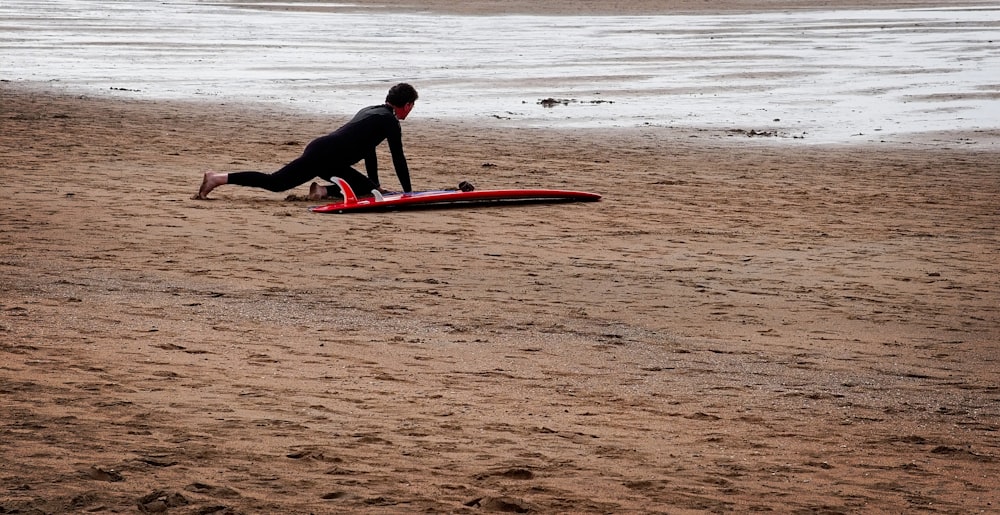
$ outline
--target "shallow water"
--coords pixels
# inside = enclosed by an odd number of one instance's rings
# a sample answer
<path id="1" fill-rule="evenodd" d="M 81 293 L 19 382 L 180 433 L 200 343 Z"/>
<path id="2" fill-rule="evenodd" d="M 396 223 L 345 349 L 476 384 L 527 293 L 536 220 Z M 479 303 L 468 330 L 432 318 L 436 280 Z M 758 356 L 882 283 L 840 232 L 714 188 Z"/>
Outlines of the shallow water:
<path id="1" fill-rule="evenodd" d="M 0 5 L 0 79 L 16 82 L 50 82 L 66 90 L 145 98 L 197 98 L 274 103 L 315 112 L 350 115 L 361 106 L 380 102 L 391 83 L 409 80 L 422 92 L 414 118 L 482 117 L 513 126 L 576 127 L 631 127 L 647 125 L 747 131 L 811 142 L 867 141 L 925 131 L 996 129 L 1000 123 L 1000 8 L 827 11 L 728 15 L 596 16 L 469 16 L 371 11 L 334 2 L 298 3 L 296 11 L 277 1 L 266 6 L 179 1 L 46 0 L 4 0 Z M 548 108 L 538 102 L 550 98 L 558 101 Z"/>

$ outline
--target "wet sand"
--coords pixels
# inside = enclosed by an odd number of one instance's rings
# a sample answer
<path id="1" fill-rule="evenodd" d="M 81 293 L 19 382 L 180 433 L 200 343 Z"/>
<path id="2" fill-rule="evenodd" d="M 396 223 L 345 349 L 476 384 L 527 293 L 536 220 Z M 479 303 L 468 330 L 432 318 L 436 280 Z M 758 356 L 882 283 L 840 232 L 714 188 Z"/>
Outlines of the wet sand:
<path id="1" fill-rule="evenodd" d="M 304 144 L 343 122 L 256 106 L 121 100 L 31 91 L 0 83 L 0 356 L 0 512 L 335 513 L 678 513 L 770 511 L 784 513 L 920 512 L 995 513 L 1000 502 L 1000 401 L 997 342 L 1000 335 L 1000 195 L 996 151 L 961 134 L 931 135 L 907 144 L 803 145 L 743 134 L 660 128 L 568 131 L 499 129 L 481 121 L 421 120 L 417 109 L 403 127 L 416 188 L 431 190 L 470 180 L 479 187 L 559 187 L 604 193 L 599 203 L 330 215 L 309 213 L 305 186 L 284 195 L 223 186 L 207 201 L 190 200 L 204 170 L 274 169 L 297 156 Z"/>
<path id="2" fill-rule="evenodd" d="M 463 13 L 417 10 L 402 12 L 325 2 L 123 2 L 100 0 L 85 3 L 51 2 L 44 10 L 31 0 L 10 0 L 0 7 L 0 48 L 6 48 L 0 76 L 17 84 L 36 83 L 69 94 L 101 95 L 124 99 L 202 99 L 233 103 L 267 103 L 312 114 L 345 116 L 382 95 L 393 82 L 406 81 L 421 84 L 420 115 L 424 120 L 454 121 L 477 117 L 511 128 L 614 128 L 653 127 L 737 130 L 771 138 L 803 140 L 809 144 L 890 142 L 906 143 L 915 132 L 959 131 L 977 143 L 997 144 L 1000 96 L 995 70 L 1000 69 L 1000 7 L 960 6 L 932 9 L 888 9 L 877 3 L 870 9 L 831 10 L 784 9 L 750 13 L 734 11 L 740 2 L 716 4 L 712 12 L 678 14 L 681 3 L 660 16 L 581 16 L 577 10 L 561 9 L 574 16 L 469 16 L 465 11 L 479 4 L 461 2 Z M 511 12 L 521 12 L 525 4 L 513 2 Z M 637 9 L 650 2 L 627 3 Z"/>
<path id="3" fill-rule="evenodd" d="M 365 10 L 382 10 L 411 12 L 416 11 L 473 15 L 514 14 L 543 15 L 640 15 L 674 13 L 717 13 L 841 9 L 894 9 L 966 6 L 994 6 L 992 2 L 981 0 L 841 0 L 835 2 L 819 0 L 718 0 L 709 2 L 702 0 L 619 0 L 611 2 L 600 0 L 589 0 L 537 2 L 532 0 L 505 0 L 501 2 L 489 0 L 465 0 L 458 2 L 447 0 L 353 0 L 342 2 L 333 2 L 334 7 L 324 6 L 319 2 L 308 0 L 283 0 L 279 3 L 272 0 L 222 0 L 230 4 L 249 5 L 256 4 L 266 9 L 281 9 L 318 10 L 351 8 L 355 6 Z M 288 4 L 301 4 L 297 8 Z"/>

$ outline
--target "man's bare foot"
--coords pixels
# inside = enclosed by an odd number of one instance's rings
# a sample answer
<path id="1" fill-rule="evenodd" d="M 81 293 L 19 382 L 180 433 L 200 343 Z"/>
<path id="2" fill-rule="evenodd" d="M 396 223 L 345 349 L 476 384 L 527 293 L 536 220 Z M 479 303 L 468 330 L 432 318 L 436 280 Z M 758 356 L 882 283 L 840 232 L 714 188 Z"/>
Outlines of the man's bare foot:
<path id="1" fill-rule="evenodd" d="M 321 200 L 327 196 L 327 188 L 315 182 L 310 184 L 310 188 L 308 196 L 308 200 L 315 201 Z"/>
<path id="2" fill-rule="evenodd" d="M 228 182 L 228 174 L 224 173 L 205 172 L 202 183 L 197 194 L 191 198 L 198 200 L 208 200 L 208 194 L 217 187 Z"/>

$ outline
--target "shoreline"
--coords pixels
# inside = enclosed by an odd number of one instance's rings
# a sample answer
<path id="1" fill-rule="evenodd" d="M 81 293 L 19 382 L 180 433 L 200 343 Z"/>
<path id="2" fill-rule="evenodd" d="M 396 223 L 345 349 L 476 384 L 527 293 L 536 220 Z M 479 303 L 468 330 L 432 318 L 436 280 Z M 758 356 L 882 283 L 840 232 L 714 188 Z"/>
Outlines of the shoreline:
<path id="1" fill-rule="evenodd" d="M 966 149 L 989 152 L 1000 151 L 1000 128 L 945 131 L 901 132 L 881 136 L 877 134 L 858 134 L 855 141 L 814 141 L 808 135 L 797 136 L 778 130 L 759 130 L 740 127 L 715 127 L 691 125 L 659 125 L 624 127 L 543 127 L 521 124 L 488 116 L 471 114 L 464 117 L 450 117 L 416 118 L 416 124 L 430 123 L 444 127 L 462 127 L 469 130 L 518 131 L 552 133 L 600 140 L 610 135 L 619 135 L 623 139 L 639 136 L 666 141 L 687 139 L 709 145 L 755 145 L 793 148 L 880 147 L 955 150 Z M 102 102 L 117 102 L 136 107 L 144 105 L 174 105 L 178 109 L 235 110 L 239 112 L 271 113 L 275 115 L 314 120 L 330 120 L 331 125 L 346 122 L 352 115 L 348 107 L 338 114 L 326 114 L 282 104 L 212 98 L 170 99 L 123 97 L 113 89 L 106 91 L 67 90 L 60 84 L 56 90 L 47 83 L 1 80 L 0 90 L 6 90 L 13 94 L 68 99 L 94 100 Z"/>
<path id="2" fill-rule="evenodd" d="M 312 2 L 306 1 L 304 6 L 296 7 L 294 0 L 277 7 L 258 7 L 264 9 L 313 11 L 354 9 L 351 5 L 359 6 L 364 10 L 378 10 L 402 12 L 430 12 L 444 14 L 473 15 L 645 15 L 672 14 L 699 14 L 714 13 L 739 14 L 781 11 L 900 9 L 941 8 L 971 8 L 996 7 L 989 1 L 940 0 L 890 0 L 831 2 L 812 0 L 724 0 L 716 2 L 707 2 L 700 0 L 625 0 L 611 3 L 597 0 L 544 2 L 540 3 L 529 0 L 516 0 L 500 2 L 485 0 L 454 2 L 446 0 L 354 0 L 331 7 L 321 7 Z M 244 5 L 263 4 L 273 4 L 272 0 L 224 0 L 228 3 Z"/>

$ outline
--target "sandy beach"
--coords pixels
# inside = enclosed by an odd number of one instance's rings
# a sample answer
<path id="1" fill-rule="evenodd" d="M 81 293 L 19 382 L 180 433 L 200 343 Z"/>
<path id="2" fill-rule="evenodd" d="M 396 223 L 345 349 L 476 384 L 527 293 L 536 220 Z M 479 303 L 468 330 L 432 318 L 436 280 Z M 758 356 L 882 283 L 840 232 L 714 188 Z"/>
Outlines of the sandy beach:
<path id="1" fill-rule="evenodd" d="M 996 513 L 1000 504 L 1000 353 L 1000 187 L 997 150 L 979 134 L 931 134 L 894 144 L 808 145 L 733 132 L 662 128 L 566 130 L 498 128 L 483 120 L 421 120 L 419 106 L 402 127 L 416 189 L 446 188 L 468 179 L 479 188 L 542 187 L 587 190 L 605 195 L 599 203 L 444 209 L 346 215 L 311 214 L 305 187 L 281 194 L 223 186 L 207 201 L 191 200 L 204 170 L 273 170 L 299 155 L 304 144 L 346 121 L 261 105 L 139 100 L 59 93 L 2 82 L 0 91 L 0 422 L 0 513 L 887 513 Z"/>

